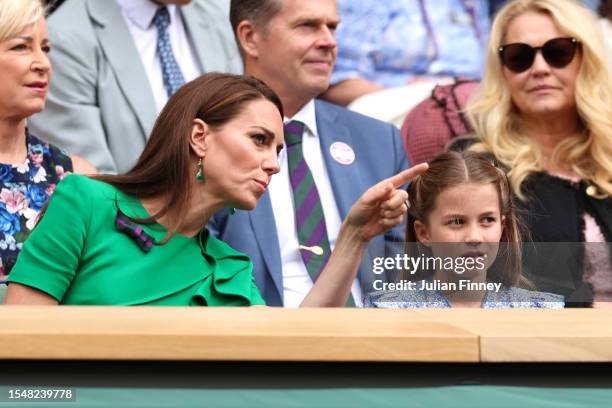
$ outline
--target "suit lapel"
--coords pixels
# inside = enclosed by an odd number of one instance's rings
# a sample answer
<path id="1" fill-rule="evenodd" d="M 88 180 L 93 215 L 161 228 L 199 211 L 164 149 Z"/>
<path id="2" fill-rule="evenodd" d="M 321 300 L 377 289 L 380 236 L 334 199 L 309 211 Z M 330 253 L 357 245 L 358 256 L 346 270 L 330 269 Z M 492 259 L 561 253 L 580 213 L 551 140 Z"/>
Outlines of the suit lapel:
<path id="1" fill-rule="evenodd" d="M 113 1 L 88 0 L 87 5 L 90 18 L 97 23 L 94 27 L 99 42 L 123 93 L 136 115 L 145 138 L 148 138 L 157 115 L 153 94 L 147 76 L 127 25 L 122 16 L 119 6 Z"/>
<path id="2" fill-rule="evenodd" d="M 202 73 L 220 71 L 218 72 L 228 72 L 228 59 L 227 41 L 223 41 L 220 32 L 219 34 L 220 26 L 217 21 L 212 21 L 212 17 L 206 8 L 194 1 L 189 4 L 181 7 L 181 11 L 186 30 L 195 50 L 196 55 L 202 69 Z M 229 19 L 227 23 L 229 28 Z"/>
<path id="3" fill-rule="evenodd" d="M 213 55 L 210 51 L 210 47 L 216 47 L 216 44 L 210 44 L 210 41 L 206 41 L 206 39 L 211 39 L 208 22 L 204 19 L 208 17 L 203 10 L 195 10 L 196 6 L 192 3 L 181 7 L 181 12 L 187 31 L 195 50 L 197 58 L 203 73 L 213 71 L 211 62 L 213 62 L 212 55 Z"/>
<path id="4" fill-rule="evenodd" d="M 345 219 L 351 207 L 370 186 L 363 181 L 359 171 L 360 150 L 351 137 L 351 130 L 347 122 L 338 113 L 327 107 L 325 103 L 315 100 L 317 124 L 322 153 L 341 218 Z M 364 253 L 358 275 L 361 287 L 365 294 L 371 285 L 372 277 L 371 269 L 374 247 L 370 244 Z M 342 142 L 352 148 L 356 155 L 353 163 L 348 165 L 341 164 L 334 159 L 330 152 L 330 147 L 337 142 Z M 373 242 L 378 241 L 382 237 L 374 237 Z"/>
<path id="5" fill-rule="evenodd" d="M 355 201 L 360 197 L 361 191 L 365 189 L 359 175 L 357 163 L 358 157 L 356 157 L 354 163 L 347 165 L 341 164 L 332 157 L 330 150 L 332 144 L 339 142 L 344 143 L 356 151 L 349 129 L 344 121 L 334 112 L 330 110 L 323 104 L 315 100 L 317 127 L 323 157 L 332 187 L 337 205 L 342 219 L 344 219 Z"/>
<path id="6" fill-rule="evenodd" d="M 266 265 L 269 274 L 282 300 L 283 298 L 282 266 L 280 254 L 280 247 L 270 197 L 270 195 L 267 191 L 260 199 L 255 209 L 249 212 L 250 221 Z"/>

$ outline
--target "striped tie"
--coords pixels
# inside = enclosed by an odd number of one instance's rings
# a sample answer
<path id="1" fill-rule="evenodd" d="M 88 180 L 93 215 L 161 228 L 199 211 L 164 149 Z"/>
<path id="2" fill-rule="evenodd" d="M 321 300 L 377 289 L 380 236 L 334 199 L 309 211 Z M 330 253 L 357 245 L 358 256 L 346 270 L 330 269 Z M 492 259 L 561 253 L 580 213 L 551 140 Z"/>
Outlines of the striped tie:
<path id="1" fill-rule="evenodd" d="M 320 197 L 311 172 L 304 158 L 302 144 L 302 139 L 304 128 L 304 124 L 298 121 L 291 121 L 284 125 L 285 142 L 287 147 L 287 152 L 290 181 L 293 193 L 297 232 L 301 256 L 308 272 L 314 283 L 329 259 L 331 252 Z M 348 305 L 354 306 L 353 296 L 349 296 Z"/>

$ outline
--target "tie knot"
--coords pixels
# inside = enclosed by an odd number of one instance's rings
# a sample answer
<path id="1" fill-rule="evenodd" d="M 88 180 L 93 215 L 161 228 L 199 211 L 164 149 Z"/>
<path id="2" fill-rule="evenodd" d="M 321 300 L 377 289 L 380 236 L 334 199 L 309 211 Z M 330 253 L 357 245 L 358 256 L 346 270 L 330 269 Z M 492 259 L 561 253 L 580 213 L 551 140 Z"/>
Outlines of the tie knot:
<path id="1" fill-rule="evenodd" d="M 302 122 L 294 120 L 285 124 L 284 127 L 285 145 L 289 146 L 303 142 L 302 141 L 303 131 L 305 126 Z"/>
<path id="2" fill-rule="evenodd" d="M 169 13 L 167 7 L 160 7 L 156 12 L 153 19 L 153 23 L 159 32 L 160 31 L 165 31 L 166 29 L 170 23 L 170 18 Z"/>

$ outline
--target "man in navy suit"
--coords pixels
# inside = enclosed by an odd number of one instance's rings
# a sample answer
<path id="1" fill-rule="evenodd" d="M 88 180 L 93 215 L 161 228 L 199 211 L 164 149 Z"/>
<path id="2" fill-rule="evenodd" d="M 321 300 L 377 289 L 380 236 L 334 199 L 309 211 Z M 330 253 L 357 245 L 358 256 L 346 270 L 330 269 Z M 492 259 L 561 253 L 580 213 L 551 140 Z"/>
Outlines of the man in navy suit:
<path id="1" fill-rule="evenodd" d="M 313 99 L 327 89 L 336 56 L 335 28 L 339 23 L 334 0 L 231 0 L 230 17 L 243 59 L 245 72 L 266 82 L 281 97 L 287 121 L 298 120 L 305 125 L 302 142 L 304 157 L 313 175 L 322 206 L 329 243 L 333 247 L 341 224 L 353 203 L 372 185 L 407 168 L 408 164 L 397 129 L 390 125 L 349 111 L 343 108 Z M 253 262 L 255 279 L 268 305 L 297 307 L 313 284 L 301 256 L 287 162 L 287 149 L 283 149 L 279 156 L 281 171 L 272 178 L 267 190 L 254 211 L 239 211 L 232 216 L 225 212 L 215 215 L 210 227 L 227 243 L 250 256 Z M 373 280 L 382 278 L 372 272 L 373 257 L 384 256 L 386 240 L 402 241 L 402 226 L 373 240 L 364 256 L 357 278 L 353 284 L 351 294 L 357 306 L 361 305 L 364 294 L 373 290 Z"/>

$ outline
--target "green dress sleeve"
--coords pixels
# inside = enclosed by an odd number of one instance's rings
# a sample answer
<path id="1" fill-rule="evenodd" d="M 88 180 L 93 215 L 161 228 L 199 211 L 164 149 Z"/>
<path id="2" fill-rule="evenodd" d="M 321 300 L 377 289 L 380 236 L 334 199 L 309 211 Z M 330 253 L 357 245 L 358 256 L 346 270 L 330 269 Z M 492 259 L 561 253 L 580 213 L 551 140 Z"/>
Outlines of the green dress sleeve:
<path id="1" fill-rule="evenodd" d="M 91 213 L 91 204 L 88 199 L 88 192 L 82 186 L 83 176 L 68 175 L 57 186 L 48 203 L 47 209 L 30 236 L 25 242 L 16 264 L 9 276 L 8 283 L 15 282 L 35 288 L 48 294 L 61 301 L 76 272 L 85 241 L 88 219 Z"/>

